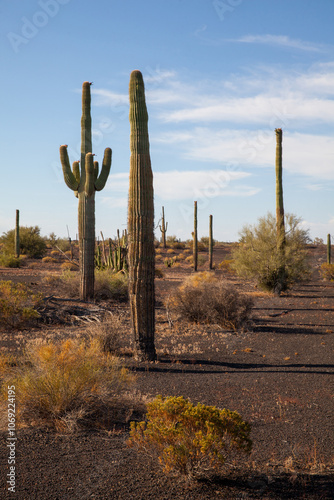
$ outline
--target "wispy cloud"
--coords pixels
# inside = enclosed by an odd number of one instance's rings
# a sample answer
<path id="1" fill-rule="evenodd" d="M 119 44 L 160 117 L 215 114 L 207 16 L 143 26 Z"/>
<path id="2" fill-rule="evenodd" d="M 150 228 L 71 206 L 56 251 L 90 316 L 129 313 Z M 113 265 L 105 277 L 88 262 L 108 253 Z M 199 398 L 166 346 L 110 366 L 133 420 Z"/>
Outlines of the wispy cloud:
<path id="1" fill-rule="evenodd" d="M 276 35 L 267 34 L 263 35 L 247 35 L 239 38 L 226 40 L 226 41 L 233 42 L 252 44 L 259 44 L 272 45 L 291 49 L 291 48 L 304 51 L 313 52 L 322 52 L 326 51 L 326 47 L 322 44 L 318 44 L 312 43 L 298 39 L 294 39 L 288 36 L 282 35 Z"/>
<path id="2" fill-rule="evenodd" d="M 198 199 L 207 198 L 211 199 L 220 196 L 251 196 L 261 191 L 257 187 L 245 185 L 239 182 L 251 177 L 249 172 L 217 169 L 210 170 L 188 171 L 175 170 L 166 172 L 155 172 L 153 177 L 154 181 L 154 189 L 155 197 L 164 200 L 175 200 Z M 126 206 L 127 200 L 129 175 L 124 173 L 112 175 L 106 191 L 114 193 L 110 199 L 108 196 L 104 198 L 104 203 L 108 203 L 108 206 L 118 207 L 122 207 Z"/>

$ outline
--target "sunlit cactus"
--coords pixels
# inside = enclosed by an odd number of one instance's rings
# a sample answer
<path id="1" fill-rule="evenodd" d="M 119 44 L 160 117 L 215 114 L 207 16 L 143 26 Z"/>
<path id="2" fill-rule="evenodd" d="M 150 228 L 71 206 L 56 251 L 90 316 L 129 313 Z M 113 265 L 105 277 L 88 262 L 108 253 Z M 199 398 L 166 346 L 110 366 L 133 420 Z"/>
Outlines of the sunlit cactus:
<path id="1" fill-rule="evenodd" d="M 129 88 L 130 109 L 129 113 L 130 129 L 130 176 L 128 210 L 128 246 L 129 284 L 129 295 L 132 326 L 134 338 L 135 356 L 140 361 L 156 359 L 156 354 L 154 341 L 155 329 L 155 289 L 154 285 L 155 271 L 154 224 L 153 181 L 149 148 L 148 119 L 143 78 L 140 71 L 136 70 L 131 73 Z"/>
<path id="2" fill-rule="evenodd" d="M 66 145 L 60 146 L 60 156 L 65 182 L 68 187 L 74 191 L 79 200 L 78 213 L 79 251 L 80 277 L 80 298 L 85 301 L 94 296 L 94 270 L 95 266 L 94 262 L 95 246 L 95 191 L 101 191 L 106 183 L 110 170 L 112 153 L 110 148 L 105 149 L 102 167 L 100 174 L 98 162 L 94 160 L 94 156 L 92 150 L 91 113 L 90 114 L 91 102 L 90 83 L 84 81 L 82 91 L 81 145 L 81 156 L 80 163 L 77 161 L 74 162 L 71 169 Z"/>

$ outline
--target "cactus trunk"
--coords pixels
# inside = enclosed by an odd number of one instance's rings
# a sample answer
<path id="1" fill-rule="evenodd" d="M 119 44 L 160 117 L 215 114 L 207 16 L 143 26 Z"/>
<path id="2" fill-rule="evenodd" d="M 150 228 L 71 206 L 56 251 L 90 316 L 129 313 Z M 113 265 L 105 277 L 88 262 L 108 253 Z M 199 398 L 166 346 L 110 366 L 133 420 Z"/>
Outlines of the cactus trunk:
<path id="1" fill-rule="evenodd" d="M 16 210 L 16 214 L 15 233 L 15 256 L 18 258 L 20 255 L 20 245 L 19 226 L 19 210 Z"/>
<path id="2" fill-rule="evenodd" d="M 195 201 L 194 204 L 194 225 L 193 244 L 193 259 L 194 271 L 197 271 L 198 263 L 198 245 L 197 226 L 197 201 Z"/>
<path id="3" fill-rule="evenodd" d="M 329 233 L 327 236 L 327 264 L 331 264 L 331 236 Z"/>
<path id="4" fill-rule="evenodd" d="M 279 262 L 277 273 L 277 284 L 275 288 L 276 293 L 280 295 L 281 291 L 285 289 L 287 285 L 286 281 L 285 258 L 285 233 L 284 214 L 283 197 L 282 164 L 282 129 L 275 129 L 276 137 L 276 219 L 277 241 L 277 247 Z"/>
<path id="5" fill-rule="evenodd" d="M 211 214 L 209 217 L 209 269 L 212 270 L 213 266 L 213 217 Z"/>
<path id="6" fill-rule="evenodd" d="M 131 317 L 135 349 L 135 358 L 141 361 L 156 359 L 156 354 L 154 341 L 155 329 L 155 290 L 154 286 L 155 268 L 154 227 L 153 178 L 149 149 L 148 119 L 143 78 L 141 72 L 136 70 L 131 73 L 129 88 L 130 110 L 129 114 L 130 126 L 130 177 L 128 211 L 128 234 L 129 294 Z"/>
<path id="7" fill-rule="evenodd" d="M 78 218 L 80 285 L 80 298 L 85 301 L 93 297 L 94 293 L 95 246 L 95 192 L 103 189 L 109 174 L 111 163 L 111 148 L 106 148 L 104 155 L 103 163 L 100 175 L 98 175 L 98 162 L 93 162 L 92 145 L 91 120 L 91 102 L 90 83 L 84 81 L 82 91 L 81 143 L 81 154 L 80 167 L 78 162 L 74 162 L 71 171 L 67 150 L 67 146 L 60 146 L 60 154 L 64 177 L 65 182 L 69 188 L 73 190 L 78 198 Z"/>

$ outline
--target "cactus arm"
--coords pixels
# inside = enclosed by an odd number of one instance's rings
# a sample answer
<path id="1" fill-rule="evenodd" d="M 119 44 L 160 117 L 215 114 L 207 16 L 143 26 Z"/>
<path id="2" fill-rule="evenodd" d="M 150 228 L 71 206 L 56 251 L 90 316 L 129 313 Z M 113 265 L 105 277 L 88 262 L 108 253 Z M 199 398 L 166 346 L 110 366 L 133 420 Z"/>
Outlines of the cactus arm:
<path id="1" fill-rule="evenodd" d="M 112 156 L 112 151 L 110 148 L 106 148 L 104 154 L 104 156 L 101 171 L 95 182 L 95 187 L 96 191 L 99 191 L 103 189 L 107 181 L 109 174 L 111 166 Z"/>
<path id="2" fill-rule="evenodd" d="M 79 184 L 75 175 L 72 171 L 70 167 L 69 159 L 67 151 L 67 146 L 63 144 L 60 148 L 60 157 L 63 171 L 64 179 L 66 184 L 71 190 L 76 191 L 77 191 Z"/>
<path id="3" fill-rule="evenodd" d="M 93 156 L 95 156 L 91 153 L 87 153 L 86 157 L 85 158 L 86 180 L 85 185 L 85 193 L 87 197 L 89 197 L 93 195 L 94 191 L 94 167 Z"/>
<path id="4" fill-rule="evenodd" d="M 94 161 L 94 183 L 97 179 L 99 174 L 99 165 L 98 161 Z"/>

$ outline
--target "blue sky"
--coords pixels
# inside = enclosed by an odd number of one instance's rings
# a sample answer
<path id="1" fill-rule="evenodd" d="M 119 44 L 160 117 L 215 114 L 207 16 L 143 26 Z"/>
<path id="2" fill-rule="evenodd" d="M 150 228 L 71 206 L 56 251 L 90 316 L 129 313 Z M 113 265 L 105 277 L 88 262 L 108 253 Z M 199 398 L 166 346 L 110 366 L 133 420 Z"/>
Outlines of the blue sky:
<path id="1" fill-rule="evenodd" d="M 275 127 L 283 128 L 284 210 L 301 217 L 312 238 L 334 234 L 334 0 L 141 0 L 0 0 L 1 64 L 1 169 L 0 234 L 14 226 L 16 209 L 20 209 L 21 225 L 39 225 L 44 236 L 54 231 L 58 236 L 66 236 L 68 226 L 72 239 L 77 235 L 77 199 L 64 183 L 59 158 L 59 145 L 68 144 L 71 161 L 79 159 L 80 143 L 81 87 L 84 80 L 92 81 L 93 151 L 101 162 L 105 146 L 113 149 L 112 170 L 106 187 L 96 195 L 96 232 L 109 236 L 126 227 L 129 162 L 128 82 L 131 70 L 142 70 L 146 87 L 152 167 L 154 175 L 156 225 L 164 205 L 169 234 L 188 240 L 193 229 L 193 202 L 198 201 L 199 237 L 208 235 L 209 214 L 214 215 L 214 237 L 220 241 L 237 241 L 239 232 L 245 224 L 253 224 L 269 211 L 275 212 Z"/>

